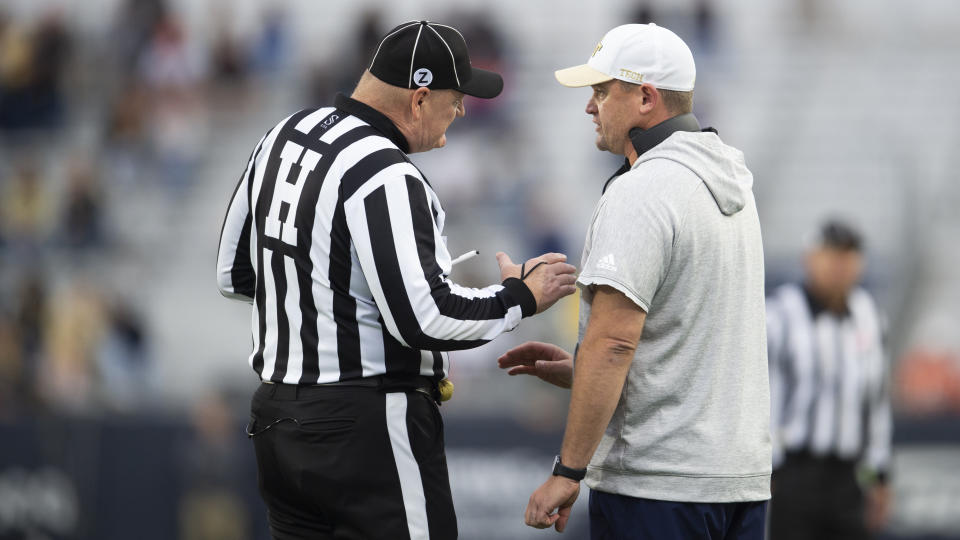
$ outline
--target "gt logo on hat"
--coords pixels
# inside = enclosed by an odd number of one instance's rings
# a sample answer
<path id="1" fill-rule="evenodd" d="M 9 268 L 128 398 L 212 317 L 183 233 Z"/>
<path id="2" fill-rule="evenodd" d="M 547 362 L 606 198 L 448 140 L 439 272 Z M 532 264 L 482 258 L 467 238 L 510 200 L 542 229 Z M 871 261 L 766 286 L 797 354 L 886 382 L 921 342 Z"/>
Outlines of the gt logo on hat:
<path id="1" fill-rule="evenodd" d="M 635 84 L 648 83 L 659 89 L 678 91 L 690 91 L 694 89 L 696 71 L 693 56 L 687 45 L 672 31 L 652 23 L 621 25 L 609 31 L 597 46 L 586 64 L 555 71 L 556 79 L 565 86 L 578 87 L 599 84 L 615 79 Z"/>

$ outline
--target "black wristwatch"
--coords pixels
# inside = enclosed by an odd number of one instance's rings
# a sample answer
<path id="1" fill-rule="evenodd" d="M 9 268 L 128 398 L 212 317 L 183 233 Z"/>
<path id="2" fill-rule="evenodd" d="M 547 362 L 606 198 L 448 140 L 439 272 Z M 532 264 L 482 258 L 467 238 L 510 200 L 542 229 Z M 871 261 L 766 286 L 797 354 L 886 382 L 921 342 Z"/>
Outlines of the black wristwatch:
<path id="1" fill-rule="evenodd" d="M 552 475 L 565 477 L 578 482 L 582 480 L 586 476 L 587 470 L 586 468 L 580 469 L 576 469 L 564 466 L 561 461 L 560 455 L 555 456 L 555 457 Z"/>

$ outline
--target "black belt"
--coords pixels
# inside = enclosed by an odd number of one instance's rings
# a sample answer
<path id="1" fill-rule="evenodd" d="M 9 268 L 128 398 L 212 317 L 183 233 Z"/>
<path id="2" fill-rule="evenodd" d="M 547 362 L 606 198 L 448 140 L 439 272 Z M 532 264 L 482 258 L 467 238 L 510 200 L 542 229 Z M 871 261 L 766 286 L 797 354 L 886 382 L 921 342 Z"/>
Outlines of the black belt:
<path id="1" fill-rule="evenodd" d="M 331 388 L 368 388 L 386 392 L 413 391 L 420 391 L 434 399 L 439 400 L 439 393 L 436 382 L 432 379 L 424 376 L 410 376 L 379 375 L 375 376 L 333 382 L 298 385 L 263 381 L 263 385 L 269 385 L 272 395 L 282 399 L 293 399 L 323 394 Z"/>
<path id="2" fill-rule="evenodd" d="M 264 381 L 257 393 L 266 392 L 271 398 L 285 400 L 308 399 L 312 396 L 318 396 L 329 393 L 332 388 L 367 388 L 373 390 L 385 392 L 398 392 L 415 391 L 423 393 L 432 399 L 439 405 L 440 401 L 440 394 L 438 386 L 433 379 L 423 376 L 399 376 L 380 375 L 370 377 L 326 383 L 303 385 L 284 384 Z M 253 419 L 247 425 L 245 431 L 248 437 L 253 437 L 269 430 L 279 423 L 286 422 L 301 423 L 298 419 L 290 417 L 282 417 L 274 420 L 265 426 L 258 426 Z"/>

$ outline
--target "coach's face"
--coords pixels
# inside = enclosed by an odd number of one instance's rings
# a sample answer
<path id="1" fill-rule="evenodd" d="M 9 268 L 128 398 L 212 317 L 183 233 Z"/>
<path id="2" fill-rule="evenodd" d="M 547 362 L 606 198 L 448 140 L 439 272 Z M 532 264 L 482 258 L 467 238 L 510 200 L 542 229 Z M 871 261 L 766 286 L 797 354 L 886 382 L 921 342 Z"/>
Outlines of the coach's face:
<path id="1" fill-rule="evenodd" d="M 423 94 L 420 104 L 419 119 L 417 123 L 417 136 L 415 141 L 411 141 L 411 152 L 422 152 L 437 148 L 443 147 L 446 142 L 445 132 L 456 118 L 464 116 L 465 112 L 463 102 L 464 94 L 454 90 L 434 90 Z"/>
<path id="2" fill-rule="evenodd" d="M 585 112 L 593 117 L 593 121 L 596 126 L 596 145 L 598 149 L 620 155 L 625 155 L 630 142 L 628 133 L 631 128 L 641 126 L 641 115 L 643 103 L 642 93 L 638 91 L 639 86 L 621 82 L 617 80 L 613 80 L 592 86 L 593 92 L 586 108 Z"/>

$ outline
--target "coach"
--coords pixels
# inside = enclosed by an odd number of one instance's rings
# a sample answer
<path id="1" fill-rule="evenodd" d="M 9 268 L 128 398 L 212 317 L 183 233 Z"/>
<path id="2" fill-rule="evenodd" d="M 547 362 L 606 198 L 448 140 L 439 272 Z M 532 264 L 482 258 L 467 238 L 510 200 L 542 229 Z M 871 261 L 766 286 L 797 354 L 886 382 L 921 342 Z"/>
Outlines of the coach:
<path id="1" fill-rule="evenodd" d="M 556 72 L 557 79 L 566 86 L 593 86 L 586 110 L 597 126 L 597 148 L 626 156 L 626 164 L 608 184 L 596 207 L 587 234 L 578 282 L 581 291 L 579 344 L 575 359 L 557 346 L 529 342 L 504 354 L 499 363 L 513 374 L 530 373 L 572 390 L 565 436 L 550 479 L 531 495 L 525 517 L 529 526 L 564 528 L 584 477 L 590 487 L 591 538 L 600 539 L 762 538 L 766 501 L 770 496 L 769 398 L 764 317 L 763 255 L 757 211 L 751 189 L 753 180 L 740 151 L 724 144 L 714 130 L 702 130 L 691 111 L 695 74 L 693 56 L 682 40 L 669 30 L 653 25 L 629 24 L 612 29 L 596 47 L 587 64 Z"/>
<path id="2" fill-rule="evenodd" d="M 254 395 L 248 432 L 255 444 L 260 490 L 268 508 L 273 538 L 403 539 L 456 538 L 457 530 L 444 453 L 442 420 L 437 406 L 449 364 L 445 351 L 478 347 L 574 291 L 574 269 L 561 254 L 547 254 L 515 266 L 504 253 L 498 253 L 502 284 L 475 290 L 449 281 L 452 263 L 441 232 L 446 217 L 436 193 L 406 155 L 444 146 L 447 126 L 464 114 L 463 94 L 492 99 L 502 91 L 500 75 L 471 67 L 465 41 L 455 27 L 415 20 L 392 29 L 382 40 L 351 98 L 337 96 L 335 106 L 299 111 L 280 122 L 258 142 L 230 202 L 221 235 L 217 268 L 219 289 L 225 296 L 253 302 L 251 367 L 264 382 Z"/>

